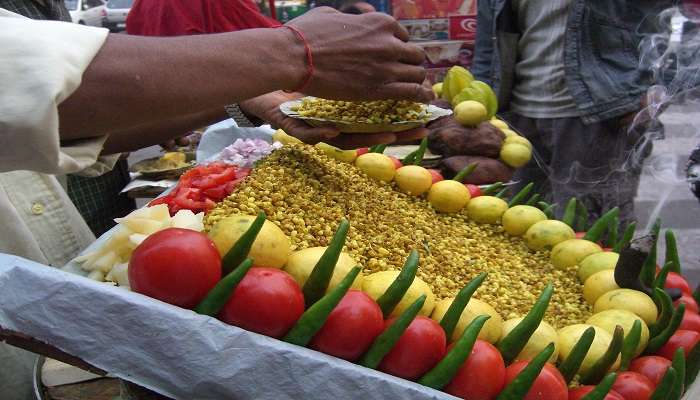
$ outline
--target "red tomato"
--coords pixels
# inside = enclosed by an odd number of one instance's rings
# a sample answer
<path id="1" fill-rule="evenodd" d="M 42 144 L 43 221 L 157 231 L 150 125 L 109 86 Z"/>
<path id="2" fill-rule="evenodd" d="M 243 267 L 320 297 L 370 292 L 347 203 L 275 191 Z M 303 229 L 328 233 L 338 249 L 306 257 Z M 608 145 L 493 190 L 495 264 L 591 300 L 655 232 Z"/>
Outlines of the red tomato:
<path id="1" fill-rule="evenodd" d="M 687 294 L 688 296 L 692 296 L 692 290 L 689 284 L 685 278 L 681 275 L 677 273 L 673 272 L 669 272 L 666 281 L 664 288 L 677 288 L 681 290 L 683 294 Z"/>
<path id="2" fill-rule="evenodd" d="M 614 250 L 611 248 L 607 247 L 603 247 L 603 252 L 611 252 Z"/>
<path id="3" fill-rule="evenodd" d="M 438 170 L 434 169 L 428 169 L 431 175 L 432 181 L 433 184 L 440 181 L 444 180 L 444 178 L 440 172 Z"/>
<path id="4" fill-rule="evenodd" d="M 692 296 L 685 293 L 683 293 L 681 297 L 673 303 L 676 307 L 681 303 L 685 304 L 685 308 L 686 312 L 690 312 L 699 313 L 700 311 L 700 310 L 697 303 Z"/>
<path id="5" fill-rule="evenodd" d="M 221 278 L 221 261 L 218 251 L 213 243 L 205 234 L 188 229 L 174 228 L 168 228 L 155 233 L 146 238 L 134 251 L 129 263 L 128 273 L 131 290 L 152 297 L 171 304 L 186 308 L 194 308 L 216 284 Z"/>
<path id="6" fill-rule="evenodd" d="M 688 311 L 687 310 L 684 314 L 682 322 L 679 329 L 695 331 L 700 333 L 700 314 Z"/>
<path id="7" fill-rule="evenodd" d="M 645 356 L 634 359 L 631 363 L 629 370 L 646 376 L 654 385 L 658 385 L 666 371 L 671 364 L 671 361 L 665 358 L 657 356 Z"/>
<path id="8" fill-rule="evenodd" d="M 617 377 L 612 389 L 619 394 L 626 400 L 648 400 L 651 396 L 655 389 L 655 386 L 651 380 L 645 376 L 636 372 L 627 371 L 625 372 L 618 372 Z"/>
<path id="9" fill-rule="evenodd" d="M 468 359 L 463 364 L 453 379 L 443 390 L 452 395 L 466 399 L 473 400 L 488 400 L 495 399 L 501 391 L 505 385 L 505 378 L 506 370 L 503 359 L 500 353 L 494 346 L 487 342 L 482 340 L 477 340 Z"/>
<path id="10" fill-rule="evenodd" d="M 222 321 L 258 333 L 277 338 L 284 336 L 297 321 L 304 311 L 304 300 L 302 291 L 296 281 L 287 273 L 278 269 L 262 267 L 252 267 L 236 288 L 231 297 L 222 310 L 219 316 Z"/>
<path id="11" fill-rule="evenodd" d="M 446 334 L 440 325 L 432 319 L 422 316 L 418 316 L 411 323 L 392 349 L 382 360 L 378 369 L 384 372 L 406 379 L 413 380 L 422 376 L 437 364 L 444 357 L 446 350 Z M 395 318 L 385 321 L 384 329 L 391 325 Z"/>
<path id="12" fill-rule="evenodd" d="M 369 152 L 369 148 L 365 147 L 361 147 L 363 148 L 358 148 L 356 151 L 356 156 L 360 157 L 358 156 L 365 154 Z"/>
<path id="13" fill-rule="evenodd" d="M 569 390 L 569 396 L 568 400 L 581 400 L 596 387 L 589 384 L 589 386 L 582 386 L 578 388 Z M 617 393 L 612 389 L 604 398 L 604 400 L 625 400 L 621 395 Z"/>
<path id="14" fill-rule="evenodd" d="M 319 332 L 315 335 L 310 344 L 311 348 L 331 355 L 351 361 L 355 361 L 363 355 L 378 335 L 383 331 L 384 321 L 382 312 L 378 304 L 370 297 L 360 290 L 349 290 L 340 302 L 333 310 Z"/>
<path id="15" fill-rule="evenodd" d="M 668 341 L 656 354 L 671 361 L 677 348 L 683 348 L 686 356 L 700 340 L 700 333 L 695 331 L 678 329 L 671 337 Z"/>
<path id="16" fill-rule="evenodd" d="M 536 379 L 532 386 L 523 400 L 568 400 L 568 390 L 566 382 L 560 372 L 550 363 L 546 363 L 544 367 Z M 528 365 L 528 361 L 519 361 L 510 365 L 506 370 L 506 386 Z"/>
<path id="17" fill-rule="evenodd" d="M 477 197 L 482 195 L 482 193 L 479 187 L 479 186 L 471 184 L 464 184 L 464 185 L 469 191 L 471 198 Z"/>
<path id="18" fill-rule="evenodd" d="M 583 238 L 586 234 L 586 232 L 576 232 L 575 234 L 575 238 L 578 239 L 583 239 Z"/>
<path id="19" fill-rule="evenodd" d="M 397 158 L 392 156 L 388 156 L 392 161 L 394 164 L 395 169 L 397 169 L 397 170 L 403 166 L 402 162 L 398 159 Z"/>

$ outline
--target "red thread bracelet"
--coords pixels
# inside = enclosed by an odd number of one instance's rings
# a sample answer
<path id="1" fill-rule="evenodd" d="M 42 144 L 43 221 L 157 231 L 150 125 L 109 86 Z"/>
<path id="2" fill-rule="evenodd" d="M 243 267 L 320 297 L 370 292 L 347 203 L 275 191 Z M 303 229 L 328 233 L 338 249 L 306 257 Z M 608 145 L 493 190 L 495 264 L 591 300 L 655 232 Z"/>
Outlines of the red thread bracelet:
<path id="1" fill-rule="evenodd" d="M 302 92 L 310 83 L 312 78 L 315 71 L 312 53 L 310 45 L 301 31 L 293 26 L 289 25 L 281 25 L 277 28 L 288 28 L 293 32 L 300 38 L 304 45 L 305 52 L 307 61 L 307 76 L 299 87 L 291 91 L 284 91 L 290 93 L 295 92 Z"/>

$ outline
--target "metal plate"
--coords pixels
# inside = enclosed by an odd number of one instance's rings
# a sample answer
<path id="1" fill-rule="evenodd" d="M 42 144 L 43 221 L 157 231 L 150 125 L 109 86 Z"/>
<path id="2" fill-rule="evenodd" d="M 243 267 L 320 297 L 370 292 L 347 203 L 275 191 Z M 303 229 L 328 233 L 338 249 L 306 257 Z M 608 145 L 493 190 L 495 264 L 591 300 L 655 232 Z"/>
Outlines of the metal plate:
<path id="1" fill-rule="evenodd" d="M 405 121 L 383 124 L 359 123 L 351 123 L 340 121 L 306 117 L 300 115 L 291 108 L 300 105 L 304 99 L 313 99 L 313 97 L 306 97 L 290 101 L 281 104 L 280 109 L 284 114 L 290 117 L 306 121 L 309 125 L 316 126 L 334 126 L 344 133 L 369 133 L 392 132 L 399 132 L 420 127 L 436 119 L 453 114 L 451 110 L 443 109 L 433 105 L 427 105 L 426 111 L 431 115 L 426 121 Z"/>

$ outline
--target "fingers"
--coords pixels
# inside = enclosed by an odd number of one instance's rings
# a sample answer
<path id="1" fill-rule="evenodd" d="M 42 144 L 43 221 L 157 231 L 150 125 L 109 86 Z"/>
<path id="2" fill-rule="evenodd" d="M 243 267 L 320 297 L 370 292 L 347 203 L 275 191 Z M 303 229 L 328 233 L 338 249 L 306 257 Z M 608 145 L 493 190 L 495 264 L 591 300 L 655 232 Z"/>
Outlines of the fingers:
<path id="1" fill-rule="evenodd" d="M 398 61 L 404 63 L 415 65 L 420 65 L 424 62 L 426 58 L 426 54 L 422 48 L 412 44 L 405 43 L 401 43 L 397 50 L 398 54 Z"/>
<path id="2" fill-rule="evenodd" d="M 368 134 L 364 133 L 356 134 L 352 134 L 344 133 L 326 142 L 337 147 L 344 149 L 356 149 L 362 147 L 367 147 L 379 144 L 388 144 L 393 143 L 396 139 L 396 135 L 392 133 L 384 133 Z"/>
<path id="3" fill-rule="evenodd" d="M 388 83 L 377 90 L 378 98 L 389 98 L 405 100 L 410 100 L 427 103 L 434 98 L 434 93 L 432 90 L 425 87 L 419 83 L 414 83 L 395 82 L 391 83 Z"/>
<path id="4" fill-rule="evenodd" d="M 422 83 L 424 82 L 426 76 L 426 72 L 423 67 L 402 65 L 396 69 L 392 74 L 395 82 Z M 425 88 L 432 92 L 432 87 L 430 88 Z"/>
<path id="5" fill-rule="evenodd" d="M 302 121 L 291 118 L 286 118 L 281 125 L 282 129 L 289 134 L 308 144 L 315 144 L 319 142 L 326 142 L 331 139 L 337 137 L 340 133 L 338 129 L 332 126 L 313 127 Z"/>

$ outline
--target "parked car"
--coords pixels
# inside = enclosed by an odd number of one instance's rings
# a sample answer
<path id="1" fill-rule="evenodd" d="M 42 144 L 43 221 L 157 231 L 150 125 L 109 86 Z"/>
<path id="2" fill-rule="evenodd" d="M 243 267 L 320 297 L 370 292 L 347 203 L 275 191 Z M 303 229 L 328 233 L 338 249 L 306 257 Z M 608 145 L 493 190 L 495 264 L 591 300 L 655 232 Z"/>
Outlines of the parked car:
<path id="1" fill-rule="evenodd" d="M 105 3 L 104 0 L 65 0 L 65 5 L 69 12 L 74 23 L 93 26 L 102 26 L 102 11 L 105 7 Z"/>
<path id="2" fill-rule="evenodd" d="M 112 31 L 120 31 L 125 30 L 126 26 L 125 21 L 134 0 L 108 0 L 105 8 L 103 12 L 103 16 L 102 25 Z"/>

